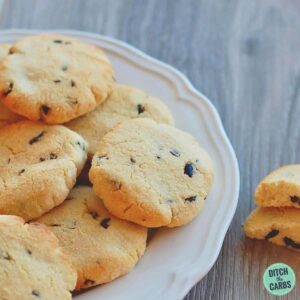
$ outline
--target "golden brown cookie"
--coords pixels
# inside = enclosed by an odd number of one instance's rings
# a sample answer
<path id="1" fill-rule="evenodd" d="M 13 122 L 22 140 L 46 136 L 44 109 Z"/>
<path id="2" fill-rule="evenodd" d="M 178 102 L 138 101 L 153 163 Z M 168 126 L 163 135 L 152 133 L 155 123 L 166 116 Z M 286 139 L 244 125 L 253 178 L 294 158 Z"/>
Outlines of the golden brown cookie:
<path id="1" fill-rule="evenodd" d="M 11 111 L 0 101 L 0 128 L 6 125 L 17 121 L 21 119 L 21 117 Z M 1 65 L 1 61 L 8 55 L 9 50 L 11 46 L 10 44 L 0 44 L 0 63 Z"/>
<path id="2" fill-rule="evenodd" d="M 101 200 L 95 196 L 91 187 L 77 187 L 72 190 L 67 200 L 61 205 L 40 218 L 36 221 L 46 224 L 58 238 L 61 244 L 73 263 L 78 273 L 78 279 L 76 289 L 82 289 L 111 281 L 118 277 L 127 273 L 131 270 L 144 253 L 146 245 L 147 233 L 147 228 L 129 222 L 118 219 L 111 215 L 105 208 Z"/>
<path id="3" fill-rule="evenodd" d="M 300 210 L 293 208 L 287 208 L 289 207 L 281 208 L 268 207 L 264 208 L 258 207 L 250 214 L 245 222 L 244 226 L 244 230 L 247 236 L 251 238 L 268 240 L 268 241 L 278 245 L 285 246 L 291 249 L 296 250 L 300 250 Z"/>
<path id="4" fill-rule="evenodd" d="M 93 159 L 89 176 L 96 194 L 102 199 L 107 209 L 117 217 L 149 227 L 167 226 L 172 227 L 186 224 L 199 214 L 213 182 L 213 169 L 212 162 L 206 151 L 202 149 L 194 138 L 189 134 L 171 126 L 157 123 L 147 118 L 125 121 L 104 136 L 98 146 L 97 151 Z"/>
<path id="5" fill-rule="evenodd" d="M 11 110 L 34 121 L 41 120 L 47 123 L 56 124 L 66 122 L 95 109 L 97 105 L 105 101 L 110 93 L 113 80 L 113 71 L 111 63 L 101 49 L 70 37 L 53 34 L 46 34 L 26 37 L 16 42 L 10 49 L 10 55 L 3 60 L 0 69 L 0 93 L 1 101 Z"/>
<path id="6" fill-rule="evenodd" d="M 76 281 L 76 272 L 71 265 L 69 260 L 60 247 L 58 240 L 52 232 L 45 226 L 41 224 L 25 224 L 23 219 L 15 216 L 0 215 L 0 300 L 32 300 L 36 299 L 51 300 L 57 299 L 62 300 L 72 300 L 70 291 L 74 289 Z"/>
<path id="7" fill-rule="evenodd" d="M 20 122 L 8 125 L 0 129 L 0 214 L 11 214 L 21 216 L 26 220 L 30 220 L 38 217 L 63 202 L 74 185 L 76 180 L 77 174 L 79 174 L 87 158 L 87 147 L 85 141 L 76 133 L 60 125 L 52 126 L 30 121 L 20 121 Z"/>
<path id="8" fill-rule="evenodd" d="M 279 168 L 275 170 L 265 177 L 258 185 L 256 189 L 255 196 L 255 200 L 258 205 L 264 207 L 291 207 L 300 208 L 300 165 L 287 165 Z"/>
<path id="9" fill-rule="evenodd" d="M 101 140 L 105 134 L 115 127 L 121 122 L 127 120 L 137 118 L 150 118 L 160 123 L 174 125 L 174 120 L 170 111 L 166 105 L 158 99 L 150 96 L 143 91 L 142 90 L 124 85 L 118 84 L 114 85 L 112 93 L 106 102 L 100 105 L 93 111 L 66 124 L 66 126 L 80 134 L 89 144 L 89 157 L 92 158 L 95 153 L 97 145 Z"/>

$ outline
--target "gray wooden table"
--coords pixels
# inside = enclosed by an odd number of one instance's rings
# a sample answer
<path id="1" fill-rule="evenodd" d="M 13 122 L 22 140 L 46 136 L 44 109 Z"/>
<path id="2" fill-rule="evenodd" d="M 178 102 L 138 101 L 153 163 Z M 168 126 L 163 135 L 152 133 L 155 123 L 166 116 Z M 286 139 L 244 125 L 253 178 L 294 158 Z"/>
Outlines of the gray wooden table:
<path id="1" fill-rule="evenodd" d="M 174 66 L 186 74 L 197 88 L 208 96 L 217 108 L 238 157 L 241 175 L 241 190 L 238 208 L 225 240 L 220 256 L 215 265 L 206 277 L 193 288 L 187 296 L 185 300 L 214 299 L 272 299 L 265 291 L 262 285 L 262 274 L 268 264 L 279 261 L 285 262 L 292 266 L 300 280 L 300 261 L 294 252 L 259 241 L 251 241 L 244 238 L 241 228 L 243 221 L 253 207 L 252 197 L 253 191 L 260 178 L 270 170 L 282 164 L 299 162 L 300 140 L 300 12 L 300 2 L 296 0 L 181 0 L 113 0 L 109 1 L 85 0 L 0 0 L 0 28 L 71 29 L 84 30 L 116 37 L 137 47 L 149 54 Z M 281 299 L 300 299 L 300 281 L 290 296 Z"/>

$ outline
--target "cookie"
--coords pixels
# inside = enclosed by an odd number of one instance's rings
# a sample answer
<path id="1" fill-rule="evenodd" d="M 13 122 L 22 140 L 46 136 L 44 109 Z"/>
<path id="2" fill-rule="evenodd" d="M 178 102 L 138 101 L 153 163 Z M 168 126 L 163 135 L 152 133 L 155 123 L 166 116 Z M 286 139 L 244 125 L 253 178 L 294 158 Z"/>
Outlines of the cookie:
<path id="1" fill-rule="evenodd" d="M 112 93 L 106 102 L 99 106 L 93 111 L 66 124 L 66 126 L 80 134 L 89 144 L 89 153 L 90 159 L 94 155 L 97 145 L 104 135 L 121 122 L 125 120 L 136 118 L 150 118 L 160 123 L 164 123 L 174 125 L 174 120 L 171 113 L 165 104 L 158 99 L 148 95 L 143 91 L 139 89 L 123 85 L 116 84 L 113 88 Z"/>
<path id="2" fill-rule="evenodd" d="M 244 230 L 246 235 L 251 238 L 258 239 L 263 239 L 278 245 L 285 246 L 291 249 L 296 250 L 300 250 L 300 210 L 289 207 L 283 208 L 274 208 L 269 207 L 263 208 L 259 207 L 254 210 L 249 216 L 246 221 L 244 225 Z"/>
<path id="3" fill-rule="evenodd" d="M 75 183 L 77 175 L 82 169 L 87 157 L 86 143 L 78 134 L 60 125 L 52 126 L 25 120 L 4 127 L 0 129 L 0 214 L 9 214 L 21 216 L 27 221 L 40 216 L 54 207 L 60 204 L 68 195 Z"/>
<path id="4" fill-rule="evenodd" d="M 272 172 L 263 179 L 258 185 L 255 194 L 255 200 L 258 205 L 264 207 L 283 207 L 281 206 L 300 208 L 300 165 L 288 165 L 279 168 Z"/>
<path id="5" fill-rule="evenodd" d="M 21 117 L 11 111 L 0 101 L 0 128 L 10 123 L 16 122 L 17 121 L 21 119 Z M 0 62 L 8 55 L 9 49 L 11 45 L 9 44 L 0 44 Z"/>
<path id="6" fill-rule="evenodd" d="M 113 80 L 113 71 L 111 63 L 101 49 L 70 37 L 52 34 L 26 37 L 16 42 L 10 49 L 10 55 L 5 58 L 0 67 L 0 99 L 7 107 L 16 113 L 35 121 L 42 120 L 47 123 L 58 124 L 69 121 L 92 110 L 106 99 L 110 93 Z"/>
<path id="7" fill-rule="evenodd" d="M 111 281 L 116 278 L 129 272 L 141 257 L 145 251 L 147 235 L 147 228 L 132 223 L 118 219 L 109 214 L 103 205 L 102 201 L 95 196 L 91 187 L 78 187 L 73 189 L 68 198 L 69 200 L 37 220 L 39 222 L 46 224 L 58 238 L 60 242 L 76 269 L 78 274 L 76 289 L 82 289 Z"/>
<path id="8" fill-rule="evenodd" d="M 147 118 L 125 121 L 104 136 L 93 159 L 89 176 L 96 194 L 103 200 L 106 207 L 115 216 L 149 227 L 167 226 L 172 227 L 179 226 L 189 222 L 200 212 L 213 181 L 213 169 L 210 157 L 198 144 L 196 140 L 189 134 L 168 125 L 159 124 Z"/>
<path id="9" fill-rule="evenodd" d="M 41 224 L 25 224 L 23 219 L 15 216 L 9 216 L 1 215 L 0 220 L 0 300 L 32 300 L 36 299 L 51 300 L 55 299 L 68 300 L 72 299 L 70 291 L 74 289 L 76 282 L 76 272 L 62 250 L 56 237 L 47 227 Z"/>

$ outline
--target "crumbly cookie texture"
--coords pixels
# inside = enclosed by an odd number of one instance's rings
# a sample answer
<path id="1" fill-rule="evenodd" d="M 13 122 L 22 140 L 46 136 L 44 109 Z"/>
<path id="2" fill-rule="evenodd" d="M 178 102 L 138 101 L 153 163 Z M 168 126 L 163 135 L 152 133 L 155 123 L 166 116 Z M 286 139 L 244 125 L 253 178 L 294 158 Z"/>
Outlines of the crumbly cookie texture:
<path id="1" fill-rule="evenodd" d="M 200 212 L 213 181 L 213 166 L 209 156 L 191 135 L 168 125 L 159 124 L 147 118 L 125 121 L 104 136 L 98 146 L 97 151 L 93 159 L 89 176 L 96 194 L 102 199 L 107 209 L 115 216 L 149 227 L 167 226 L 172 227 L 179 226 L 189 222 Z"/>
<path id="2" fill-rule="evenodd" d="M 66 124 L 66 126 L 82 135 L 89 144 L 89 153 L 90 159 L 95 154 L 97 145 L 106 133 L 115 127 L 121 122 L 129 119 L 138 118 L 150 118 L 160 123 L 174 125 L 174 120 L 170 111 L 166 105 L 158 99 L 150 96 L 143 91 L 139 89 L 124 85 L 116 84 L 113 88 L 112 93 L 106 102 L 99 106 L 93 111 Z"/>
<path id="3" fill-rule="evenodd" d="M 64 300 L 72 300 L 70 291 L 74 289 L 76 282 L 76 272 L 71 265 L 70 261 L 65 255 L 59 245 L 58 239 L 54 235 L 47 227 L 41 224 L 25 224 L 23 219 L 15 216 L 0 215 L 0 222 L 0 300 L 32 300 L 36 299 L 49 300 L 57 299 Z"/>
<path id="4" fill-rule="evenodd" d="M 65 200 L 76 181 L 77 174 L 79 174 L 87 158 L 87 147 L 86 143 L 81 136 L 61 125 L 51 126 L 25 120 L 4 127 L 0 129 L 0 214 L 9 214 L 21 216 L 27 221 L 40 216 Z"/>
<path id="5" fill-rule="evenodd" d="M 0 128 L 10 123 L 16 122 L 17 121 L 21 119 L 21 116 L 18 115 L 9 110 L 0 100 Z M 9 44 L 0 44 L 0 62 L 8 55 L 11 45 Z"/>
<path id="6" fill-rule="evenodd" d="M 12 45 L 11 44 L 7 44 L 3 43 L 5 44 L 0 44 L 0 62 L 9 54 L 9 50 Z"/>
<path id="7" fill-rule="evenodd" d="M 261 208 L 263 207 L 258 207 L 250 214 L 245 222 L 244 226 L 244 230 L 247 236 L 251 238 L 260 239 L 264 239 L 275 244 L 287 247 L 294 250 L 300 250 L 300 210 L 295 209 L 290 207 L 279 208 L 269 207 Z"/>
<path id="8" fill-rule="evenodd" d="M 64 203 L 36 221 L 46 224 L 58 238 L 61 244 L 72 261 L 78 273 L 78 277 L 76 289 L 82 289 L 111 281 L 116 278 L 129 272 L 134 266 L 143 254 L 146 246 L 147 232 L 146 228 L 132 223 L 115 218 L 105 209 L 101 200 L 95 196 L 91 187 L 78 187 L 73 189 L 68 198 Z"/>
<path id="9" fill-rule="evenodd" d="M 34 121 L 41 120 L 47 123 L 58 124 L 69 121 L 94 109 L 99 104 L 105 101 L 110 93 L 113 81 L 113 68 L 103 51 L 97 47 L 66 36 L 50 34 L 26 37 L 16 42 L 10 49 L 10 54 L 2 62 L 0 66 L 0 93 L 1 101 L 11 110 Z"/>
<path id="10" fill-rule="evenodd" d="M 261 181 L 257 187 L 255 194 L 255 200 L 258 205 L 264 207 L 283 207 L 281 206 L 300 208 L 300 165 L 286 165 L 275 170 L 268 175 Z"/>

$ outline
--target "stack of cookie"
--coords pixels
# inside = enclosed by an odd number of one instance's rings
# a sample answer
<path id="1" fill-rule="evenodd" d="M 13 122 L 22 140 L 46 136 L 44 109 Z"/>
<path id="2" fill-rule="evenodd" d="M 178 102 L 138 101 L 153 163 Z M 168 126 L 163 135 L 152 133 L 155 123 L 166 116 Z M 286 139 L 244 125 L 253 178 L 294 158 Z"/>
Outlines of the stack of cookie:
<path id="1" fill-rule="evenodd" d="M 300 165 L 286 165 L 272 172 L 261 181 L 257 187 L 255 194 L 255 199 L 256 203 L 259 207 L 252 212 L 247 219 L 244 225 L 244 231 L 249 238 L 264 239 L 278 245 L 285 246 L 291 249 L 300 250 L 300 170 Z"/>
<path id="2" fill-rule="evenodd" d="M 213 182 L 213 169 L 210 157 L 190 134 L 175 128 L 171 112 L 161 101 L 136 88 L 115 83 L 113 66 L 101 49 L 69 37 L 50 34 L 23 38 L 12 45 L 0 45 L 0 253 L 1 295 L 6 299 L 71 299 L 69 291 L 82 289 L 108 282 L 129 272 L 142 256 L 146 248 L 148 227 L 172 227 L 184 225 L 196 217 L 201 210 Z"/>

